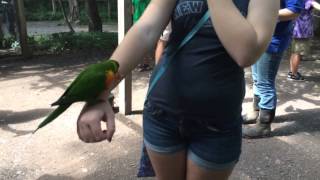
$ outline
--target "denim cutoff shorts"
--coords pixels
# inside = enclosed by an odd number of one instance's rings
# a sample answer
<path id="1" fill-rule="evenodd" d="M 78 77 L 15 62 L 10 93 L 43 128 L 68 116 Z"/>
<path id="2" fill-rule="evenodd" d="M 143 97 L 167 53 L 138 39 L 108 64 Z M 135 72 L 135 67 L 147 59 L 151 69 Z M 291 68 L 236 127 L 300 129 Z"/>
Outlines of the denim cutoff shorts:
<path id="1" fill-rule="evenodd" d="M 144 105 L 143 118 L 144 142 L 147 148 L 158 153 L 167 154 L 172 154 L 186 149 L 189 159 L 202 168 L 209 170 L 224 170 L 233 168 L 238 161 L 241 153 L 242 132 L 241 123 L 232 129 L 224 130 L 220 130 L 215 127 L 210 125 L 210 121 L 206 118 L 196 117 L 185 117 L 172 114 L 167 112 L 151 103 L 147 100 Z"/>

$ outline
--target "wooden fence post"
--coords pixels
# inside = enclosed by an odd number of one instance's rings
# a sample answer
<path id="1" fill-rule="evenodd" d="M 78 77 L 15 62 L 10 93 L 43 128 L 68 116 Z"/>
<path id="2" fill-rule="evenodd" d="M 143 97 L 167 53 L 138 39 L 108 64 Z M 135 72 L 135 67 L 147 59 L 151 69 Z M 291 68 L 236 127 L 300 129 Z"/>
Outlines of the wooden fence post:
<path id="1" fill-rule="evenodd" d="M 120 43 L 124 37 L 124 36 L 129 29 L 132 25 L 132 5 L 131 0 L 118 0 L 118 42 Z M 126 76 L 126 78 L 120 83 L 119 88 L 119 106 L 120 112 L 126 115 L 130 114 L 132 111 L 132 75 L 131 73 Z"/>

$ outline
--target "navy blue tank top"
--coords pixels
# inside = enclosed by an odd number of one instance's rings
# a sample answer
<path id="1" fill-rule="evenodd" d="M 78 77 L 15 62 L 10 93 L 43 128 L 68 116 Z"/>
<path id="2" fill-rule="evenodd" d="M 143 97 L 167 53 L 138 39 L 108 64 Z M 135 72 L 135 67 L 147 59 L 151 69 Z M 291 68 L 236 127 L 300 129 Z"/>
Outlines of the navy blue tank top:
<path id="1" fill-rule="evenodd" d="M 241 105 L 245 93 L 244 76 L 243 69 L 236 64 L 226 51 L 215 32 L 210 18 L 193 38 L 175 55 L 173 59 L 168 59 L 172 62 L 166 72 L 160 79 L 150 94 L 148 100 L 152 103 L 168 112 L 188 117 L 205 118 L 212 120 L 213 124 L 225 126 L 223 124 L 233 124 L 240 119 L 241 113 Z M 208 9 L 207 0 L 178 0 L 172 18 L 172 33 L 166 49 L 159 64 L 155 69 L 151 77 L 152 80 L 162 61 L 170 57 L 171 50 L 178 46 L 187 33 L 190 32 L 195 25 Z M 235 4 L 245 17 L 246 15 L 249 0 L 234 0 Z"/>

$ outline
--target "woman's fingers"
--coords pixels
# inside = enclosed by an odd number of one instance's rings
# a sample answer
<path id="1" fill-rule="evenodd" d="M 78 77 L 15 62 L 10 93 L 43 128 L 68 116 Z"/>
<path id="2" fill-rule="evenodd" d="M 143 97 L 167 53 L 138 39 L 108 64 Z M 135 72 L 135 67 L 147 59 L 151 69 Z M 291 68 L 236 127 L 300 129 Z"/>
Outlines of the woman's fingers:
<path id="1" fill-rule="evenodd" d="M 115 116 L 112 108 L 109 102 L 108 104 L 107 102 L 106 107 L 106 113 L 104 117 L 104 118 L 106 122 L 107 130 L 106 132 L 107 136 L 107 140 L 108 138 L 109 142 L 111 142 L 113 135 L 115 132 Z"/>
<path id="2" fill-rule="evenodd" d="M 91 142 L 92 140 L 91 131 L 89 127 L 90 126 L 88 126 L 84 124 L 78 124 L 77 129 L 79 138 L 83 141 L 86 142 Z"/>
<path id="3" fill-rule="evenodd" d="M 115 131 L 115 116 L 112 108 L 108 101 L 107 103 L 103 103 L 95 105 L 91 107 L 85 106 L 79 117 L 77 124 L 77 130 L 79 138 L 83 141 L 86 142 L 90 143 L 99 142 L 107 139 L 110 143 L 111 142 L 113 135 Z M 103 131 L 101 127 L 101 121 L 105 121 L 106 122 L 107 130 Z"/>
<path id="4" fill-rule="evenodd" d="M 108 139 L 109 141 L 107 133 L 103 132 L 101 128 L 101 123 L 100 118 L 99 120 L 91 121 L 88 122 L 88 123 L 84 120 L 85 121 L 80 121 L 77 128 L 79 137 L 82 141 L 89 143 L 99 142 Z"/>
<path id="5" fill-rule="evenodd" d="M 100 120 L 98 121 L 93 122 L 95 123 L 90 124 L 90 127 L 92 135 L 95 141 L 93 142 L 99 142 L 107 139 L 108 138 L 107 134 L 103 132 L 101 128 L 101 124 Z"/>

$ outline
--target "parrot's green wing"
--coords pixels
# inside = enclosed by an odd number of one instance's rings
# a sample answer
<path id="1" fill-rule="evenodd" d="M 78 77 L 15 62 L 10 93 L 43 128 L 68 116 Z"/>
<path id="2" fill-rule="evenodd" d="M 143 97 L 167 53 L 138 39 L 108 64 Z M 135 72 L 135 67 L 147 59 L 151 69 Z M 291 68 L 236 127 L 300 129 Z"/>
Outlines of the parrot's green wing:
<path id="1" fill-rule="evenodd" d="M 70 104 L 79 101 L 90 101 L 95 98 L 102 92 L 105 87 L 104 83 L 105 81 L 105 71 L 101 64 L 95 64 L 90 66 L 78 75 L 78 76 L 71 84 L 60 98 L 55 102 L 52 105 Z"/>
<path id="2" fill-rule="evenodd" d="M 66 97 L 71 88 L 76 84 L 77 84 L 77 83 L 82 76 L 83 76 L 84 72 L 84 71 L 82 72 L 77 76 L 75 80 L 73 80 L 73 81 L 68 87 L 66 90 L 61 96 L 58 100 L 51 104 L 51 106 L 55 106 L 61 104 L 62 104 L 64 97 Z"/>

